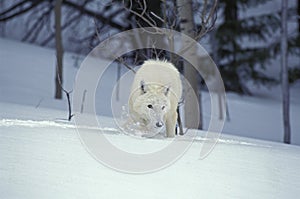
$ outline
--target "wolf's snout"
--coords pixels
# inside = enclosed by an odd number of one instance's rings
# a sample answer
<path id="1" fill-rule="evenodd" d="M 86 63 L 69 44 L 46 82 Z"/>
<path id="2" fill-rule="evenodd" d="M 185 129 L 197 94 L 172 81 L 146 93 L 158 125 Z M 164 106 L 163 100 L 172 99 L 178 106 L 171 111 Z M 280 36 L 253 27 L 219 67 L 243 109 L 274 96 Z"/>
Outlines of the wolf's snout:
<path id="1" fill-rule="evenodd" d="M 157 121 L 156 126 L 160 128 L 160 127 L 164 126 L 163 122 L 158 122 Z"/>

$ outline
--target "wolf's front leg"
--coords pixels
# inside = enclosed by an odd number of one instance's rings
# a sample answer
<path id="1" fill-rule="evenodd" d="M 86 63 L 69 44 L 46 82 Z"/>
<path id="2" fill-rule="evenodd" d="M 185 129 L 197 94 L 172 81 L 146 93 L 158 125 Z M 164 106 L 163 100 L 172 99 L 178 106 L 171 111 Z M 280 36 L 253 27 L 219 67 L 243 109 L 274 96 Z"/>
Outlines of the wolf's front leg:
<path id="1" fill-rule="evenodd" d="M 174 137 L 175 135 L 175 131 L 177 119 L 177 114 L 175 110 L 174 112 L 172 112 L 167 115 L 166 122 L 166 133 L 167 137 Z"/>

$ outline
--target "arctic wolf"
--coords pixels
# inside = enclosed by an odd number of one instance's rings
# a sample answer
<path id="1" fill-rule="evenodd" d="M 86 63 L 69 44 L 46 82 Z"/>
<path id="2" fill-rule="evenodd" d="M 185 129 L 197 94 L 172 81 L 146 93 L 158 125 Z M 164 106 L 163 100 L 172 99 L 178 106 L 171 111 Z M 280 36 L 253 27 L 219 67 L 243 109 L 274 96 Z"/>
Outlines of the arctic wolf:
<path id="1" fill-rule="evenodd" d="M 166 61 L 154 60 L 149 60 L 144 62 L 136 73 L 132 86 L 129 101 L 129 109 L 131 118 L 136 122 L 138 122 L 150 132 L 160 132 L 165 129 L 167 137 L 175 137 L 175 129 L 178 116 L 176 110 L 182 94 L 182 86 L 179 72 L 174 66 L 174 65 Z"/>

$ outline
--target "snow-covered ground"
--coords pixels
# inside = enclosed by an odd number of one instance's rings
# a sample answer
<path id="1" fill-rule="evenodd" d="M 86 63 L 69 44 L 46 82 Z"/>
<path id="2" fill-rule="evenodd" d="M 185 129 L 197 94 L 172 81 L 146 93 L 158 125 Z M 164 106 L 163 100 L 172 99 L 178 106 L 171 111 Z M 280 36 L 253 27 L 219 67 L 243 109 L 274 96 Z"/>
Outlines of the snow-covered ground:
<path id="1" fill-rule="evenodd" d="M 67 100 L 54 100 L 54 70 L 55 56 L 53 50 L 7 40 L 0 38 L 0 180 L 0 198 L 158 198 L 296 198 L 300 193 L 300 174 L 299 170 L 300 156 L 300 146 L 282 144 L 282 130 L 280 92 L 278 87 L 269 90 L 260 88 L 255 91 L 256 97 L 241 96 L 231 93 L 227 94 L 230 116 L 230 120 L 225 123 L 224 131 L 218 143 L 210 154 L 203 160 L 199 159 L 201 147 L 205 141 L 203 132 L 198 132 L 199 136 L 195 138 L 191 146 L 183 156 L 168 167 L 155 172 L 142 175 L 135 175 L 118 172 L 102 165 L 90 155 L 82 144 L 78 135 L 74 123 L 63 121 L 67 116 Z M 167 139 L 136 139 L 119 132 L 112 119 L 104 116 L 111 116 L 110 109 L 110 93 L 96 92 L 97 113 L 103 122 L 105 137 L 117 146 L 136 152 L 144 151 L 146 147 L 160 147 L 171 141 Z M 292 143 L 300 145 L 300 125 L 297 121 L 300 117 L 300 84 L 291 87 Z M 74 67 L 74 61 L 71 54 L 65 56 L 64 85 L 67 90 L 71 90 L 78 68 Z M 112 90 L 116 79 L 115 68 L 108 70 L 103 80 L 107 84 L 102 84 L 106 91 Z M 205 127 L 207 128 L 210 112 L 209 94 L 203 93 L 203 100 Z M 100 129 L 90 127 L 83 127 L 84 131 L 93 133 Z M 259 138 L 278 142 L 264 141 L 245 137 Z M 244 137 L 232 136 L 227 134 L 239 135 Z"/>
<path id="2" fill-rule="evenodd" d="M 63 123 L 50 116 L 63 117 L 65 112 L 52 109 L 40 108 L 39 112 L 33 107 L 4 103 L 0 103 L 5 113 L 1 112 L 0 129 L 0 198 L 141 198 L 145 199 L 160 198 L 245 198 L 296 198 L 300 191 L 300 176 L 299 172 L 300 154 L 300 147 L 272 142 L 260 141 L 247 138 L 233 137 L 223 135 L 211 154 L 203 160 L 199 159 L 200 150 L 203 142 L 200 138 L 195 140 L 183 157 L 168 167 L 157 172 L 140 175 L 121 173 L 106 167 L 95 160 L 85 149 L 77 135 L 75 125 L 71 123 Z M 115 144 L 123 146 L 134 141 L 132 137 L 121 134 L 106 132 L 105 136 Z M 161 139 L 136 140 L 134 147 L 129 147 L 137 151 L 142 150 L 147 146 L 164 144 L 167 140 Z M 17 115 L 20 119 L 4 119 Z M 28 112 L 33 115 L 30 120 L 24 118 L 28 117 Z M 91 128 L 85 131 L 93 131 Z"/>

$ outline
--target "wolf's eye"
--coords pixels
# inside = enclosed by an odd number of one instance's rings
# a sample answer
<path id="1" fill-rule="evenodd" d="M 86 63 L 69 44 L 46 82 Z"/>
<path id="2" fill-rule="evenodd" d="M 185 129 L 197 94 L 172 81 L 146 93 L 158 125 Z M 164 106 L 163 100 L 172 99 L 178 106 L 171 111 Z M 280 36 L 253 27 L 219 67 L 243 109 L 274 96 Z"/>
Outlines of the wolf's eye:
<path id="1" fill-rule="evenodd" d="M 166 109 L 165 108 L 165 106 L 162 106 L 162 110 Z"/>
<path id="2" fill-rule="evenodd" d="M 153 108 L 153 107 L 150 103 L 147 107 L 151 109 Z"/>

